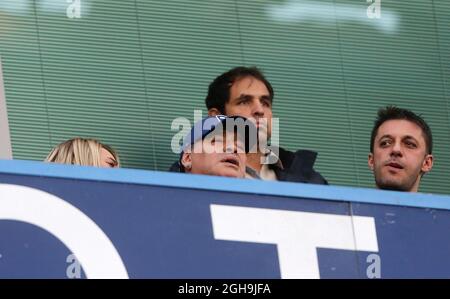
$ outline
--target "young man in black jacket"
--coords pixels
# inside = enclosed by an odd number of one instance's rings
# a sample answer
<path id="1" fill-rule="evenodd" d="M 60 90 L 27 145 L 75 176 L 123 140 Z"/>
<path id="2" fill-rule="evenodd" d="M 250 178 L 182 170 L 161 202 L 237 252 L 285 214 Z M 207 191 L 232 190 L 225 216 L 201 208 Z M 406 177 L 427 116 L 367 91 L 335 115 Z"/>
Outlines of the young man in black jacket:
<path id="1" fill-rule="evenodd" d="M 210 116 L 221 115 L 238 115 L 253 120 L 258 129 L 259 144 L 267 144 L 272 134 L 272 105 L 274 94 L 273 88 L 261 72 L 255 67 L 236 67 L 220 75 L 210 84 L 205 102 Z M 305 150 L 299 150 L 294 153 L 278 147 L 270 146 L 266 147 L 260 146 L 256 152 L 247 154 L 246 178 L 258 178 L 266 180 L 273 180 L 320 184 L 328 184 L 325 178 L 320 175 L 313 167 L 317 154 L 316 152 Z M 172 165 L 171 171 L 176 171 L 176 165 Z"/>

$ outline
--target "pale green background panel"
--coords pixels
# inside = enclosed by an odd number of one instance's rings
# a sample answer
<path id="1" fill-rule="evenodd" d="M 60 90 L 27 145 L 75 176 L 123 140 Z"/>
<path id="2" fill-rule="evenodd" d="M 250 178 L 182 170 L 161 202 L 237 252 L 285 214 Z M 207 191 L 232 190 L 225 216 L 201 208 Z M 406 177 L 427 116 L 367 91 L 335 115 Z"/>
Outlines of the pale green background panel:
<path id="1" fill-rule="evenodd" d="M 155 156 L 156 170 L 166 170 L 178 157 L 171 152 L 171 140 L 176 131 L 171 131 L 171 122 L 178 117 L 186 117 L 193 121 L 194 110 L 202 110 L 205 117 L 204 99 L 209 81 L 224 70 L 243 63 L 242 59 L 238 25 L 235 2 L 223 0 L 203 1 L 187 1 L 183 0 L 161 1 L 149 1 L 137 0 L 139 26 L 146 79 L 150 118 L 152 122 L 155 145 Z"/>
<path id="2" fill-rule="evenodd" d="M 50 12 L 41 6 L 37 12 L 43 65 L 52 144 L 75 135 L 96 137 L 115 146 L 122 155 L 124 165 L 131 167 L 153 168 L 155 164 L 150 150 L 152 146 L 152 128 L 149 121 L 148 106 L 145 90 L 144 76 L 135 6 L 133 1 L 92 1 L 88 14 L 77 20 L 69 20 L 64 13 Z"/>
<path id="3" fill-rule="evenodd" d="M 300 148 L 317 150 L 319 154 L 316 167 L 332 184 L 373 187 L 373 178 L 367 167 L 369 137 L 376 111 L 381 105 L 396 104 L 422 114 L 429 122 L 434 132 L 436 165 L 431 174 L 425 176 L 421 191 L 449 194 L 450 140 L 449 109 L 450 85 L 450 1 L 440 0 L 381 1 L 381 19 L 369 19 L 366 13 L 368 2 L 361 0 L 272 0 L 225 1 L 175 0 L 156 1 L 144 0 L 81 0 L 81 19 L 68 19 L 65 11 L 68 4 L 61 0 L 0 0 L 0 52 L 2 56 L 14 158 L 42 160 L 53 145 L 65 139 L 78 135 L 98 138 L 112 145 L 119 150 L 125 167 L 165 170 L 178 156 L 171 151 L 171 123 L 177 117 L 187 117 L 192 121 L 195 109 L 205 111 L 204 100 L 209 82 L 220 73 L 236 65 L 257 65 L 263 69 L 275 88 L 274 114 L 280 118 L 281 145 L 292 150 Z"/>
<path id="4" fill-rule="evenodd" d="M 19 156 L 24 158 L 35 159 L 43 155 L 49 148 L 49 134 L 48 117 L 45 93 L 42 77 L 42 65 L 40 61 L 40 54 L 37 34 L 35 13 L 32 9 L 28 9 L 26 14 L 13 14 L 13 5 L 6 6 L 4 0 L 0 5 L 0 54 L 2 58 L 5 89 L 13 153 L 15 157 Z"/>

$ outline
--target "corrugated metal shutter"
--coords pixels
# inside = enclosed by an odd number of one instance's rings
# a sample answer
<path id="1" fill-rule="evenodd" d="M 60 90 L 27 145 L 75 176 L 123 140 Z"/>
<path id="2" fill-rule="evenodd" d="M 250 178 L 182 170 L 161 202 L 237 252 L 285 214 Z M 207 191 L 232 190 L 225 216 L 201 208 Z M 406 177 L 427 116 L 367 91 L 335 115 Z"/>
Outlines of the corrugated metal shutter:
<path id="1" fill-rule="evenodd" d="M 2 58 L 14 156 L 21 159 L 43 159 L 53 145 L 75 135 L 96 137 L 118 149 L 126 167 L 165 170 L 177 156 L 171 152 L 171 121 L 177 117 L 187 117 L 192 120 L 194 108 L 205 111 L 203 102 L 209 82 L 220 73 L 236 65 L 256 65 L 262 68 L 275 87 L 276 92 L 274 114 L 280 118 L 281 144 L 288 149 L 308 148 L 320 152 L 316 167 L 332 184 L 358 186 L 373 186 L 373 178 L 367 167 L 367 158 L 370 132 L 377 108 L 387 104 L 396 104 L 422 114 L 430 122 L 435 138 L 435 166 L 431 174 L 425 177 L 421 192 L 450 193 L 450 157 L 449 90 L 450 67 L 450 2 L 442 0 L 381 1 L 381 19 L 369 19 L 366 13 L 369 2 L 356 0 L 214 1 L 187 0 L 145 1 L 81 0 L 81 19 L 68 19 L 65 11 L 68 4 L 63 1 L 0 0 L 0 54 Z M 28 6 L 17 6 L 20 1 L 28 2 Z"/>

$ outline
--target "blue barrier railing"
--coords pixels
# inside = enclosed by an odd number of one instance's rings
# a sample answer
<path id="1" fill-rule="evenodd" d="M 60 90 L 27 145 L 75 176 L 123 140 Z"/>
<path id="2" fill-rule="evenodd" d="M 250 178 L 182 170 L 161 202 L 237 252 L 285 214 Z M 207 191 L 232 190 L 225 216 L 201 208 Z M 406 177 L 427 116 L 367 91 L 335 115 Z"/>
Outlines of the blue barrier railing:
<path id="1" fill-rule="evenodd" d="M 61 165 L 28 161 L 2 160 L 0 166 L 0 277 L 42 277 L 195 278 L 385 278 L 450 277 L 450 197 L 445 195 L 417 194 L 358 188 L 238 179 L 127 169 L 108 169 Z"/>

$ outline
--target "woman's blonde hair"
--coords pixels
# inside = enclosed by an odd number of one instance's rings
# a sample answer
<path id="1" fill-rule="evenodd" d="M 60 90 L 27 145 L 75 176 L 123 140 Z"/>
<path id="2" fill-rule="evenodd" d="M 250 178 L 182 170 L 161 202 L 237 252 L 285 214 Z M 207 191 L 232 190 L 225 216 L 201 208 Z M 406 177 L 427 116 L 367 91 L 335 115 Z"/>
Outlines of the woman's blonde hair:
<path id="1" fill-rule="evenodd" d="M 97 140 L 77 137 L 63 142 L 55 147 L 49 154 L 45 160 L 45 162 L 51 162 L 69 164 L 101 167 L 101 149 L 103 148 L 112 154 L 116 162 L 115 166 L 119 167 L 120 163 L 118 155 L 110 146 L 101 143 Z"/>

